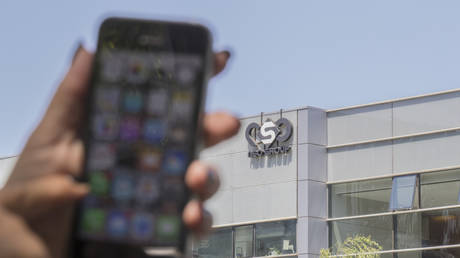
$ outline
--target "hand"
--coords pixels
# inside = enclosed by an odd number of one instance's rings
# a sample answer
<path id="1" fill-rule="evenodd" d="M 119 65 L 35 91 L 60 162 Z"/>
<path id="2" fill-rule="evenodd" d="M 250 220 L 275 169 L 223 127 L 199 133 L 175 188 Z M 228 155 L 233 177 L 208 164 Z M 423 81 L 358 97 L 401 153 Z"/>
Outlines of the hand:
<path id="1" fill-rule="evenodd" d="M 85 98 L 88 90 L 88 84 L 93 56 L 83 49 L 79 49 L 68 73 L 60 85 L 43 118 L 27 142 L 5 187 L 5 192 L 18 192 L 18 189 L 26 189 L 21 185 L 39 183 L 43 180 L 49 184 L 57 184 L 55 177 L 63 180 L 62 176 L 67 179 L 66 188 L 56 195 L 63 196 L 72 196 L 57 205 L 52 205 L 52 208 L 36 213 L 28 209 L 18 208 L 20 202 L 15 206 L 8 205 L 6 216 L 12 213 L 20 215 L 26 222 L 29 232 L 34 233 L 37 241 L 46 252 L 43 257 L 61 258 L 65 256 L 66 246 L 70 230 L 73 201 L 82 197 L 85 193 L 74 195 L 69 193 L 82 193 L 86 186 L 69 180 L 69 176 L 78 176 L 82 171 L 84 153 L 83 142 L 77 135 L 82 122 Z M 193 200 L 187 204 L 183 216 L 184 223 L 193 231 L 199 233 L 206 231 L 212 223 L 210 214 L 203 209 L 202 202 L 214 194 L 219 186 L 219 180 L 216 172 L 207 165 L 195 160 L 188 169 L 186 176 L 186 182 L 191 190 L 199 196 L 199 200 Z M 238 131 L 239 121 L 235 118 L 225 113 L 215 113 L 204 116 L 203 122 L 205 145 L 210 146 L 230 137 Z M 216 74 L 224 69 L 227 60 L 229 56 L 225 51 L 215 54 L 215 68 Z M 45 197 L 47 191 L 52 191 L 52 188 L 39 188 Z M 20 194 L 9 194 L 8 200 L 12 200 Z M 10 204 L 16 201 L 9 201 Z"/>
<path id="2" fill-rule="evenodd" d="M 61 174 L 49 174 L 38 178 L 6 187 L 0 191 L 0 239 L 0 257 L 19 258 L 48 258 L 53 257 L 52 253 L 62 249 L 60 238 L 67 238 L 61 233 L 66 232 L 70 229 L 70 223 L 64 224 L 68 217 L 64 218 L 60 217 L 74 201 L 86 195 L 89 189 L 85 184 L 76 184 L 71 177 Z"/>

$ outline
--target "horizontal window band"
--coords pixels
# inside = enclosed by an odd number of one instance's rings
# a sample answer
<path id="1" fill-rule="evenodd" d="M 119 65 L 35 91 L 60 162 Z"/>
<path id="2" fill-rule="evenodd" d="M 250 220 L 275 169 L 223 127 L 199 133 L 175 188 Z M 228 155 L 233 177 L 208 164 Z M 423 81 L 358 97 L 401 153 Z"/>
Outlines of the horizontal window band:
<path id="1" fill-rule="evenodd" d="M 384 254 L 400 253 L 404 253 L 422 251 L 436 250 L 447 249 L 460 248 L 460 244 L 454 244 L 452 245 L 447 245 L 428 247 L 413 248 L 403 249 L 397 249 L 381 251 L 373 252 L 369 252 L 356 254 L 336 255 L 328 256 L 331 257 L 346 257 L 363 255 Z"/>
<path id="2" fill-rule="evenodd" d="M 376 180 L 380 179 L 391 178 L 400 176 L 418 174 L 422 174 L 436 172 L 441 172 L 451 170 L 460 169 L 460 165 L 456 166 L 452 166 L 439 168 L 428 169 L 424 170 L 419 170 L 403 172 L 378 176 L 368 177 L 355 179 L 339 180 L 326 182 L 327 185 L 332 185 L 336 184 L 349 183 L 365 181 L 372 180 Z"/>
<path id="3" fill-rule="evenodd" d="M 460 130 L 460 127 L 455 127 L 451 128 L 436 130 L 419 133 L 403 135 L 399 136 L 388 137 L 370 140 L 360 141 L 342 144 L 333 145 L 327 146 L 326 147 L 328 150 L 342 148 L 361 145 L 369 144 L 378 143 L 389 141 L 399 140 L 404 139 L 419 137 L 444 133 L 458 131 Z"/>
<path id="4" fill-rule="evenodd" d="M 377 217 L 382 216 L 387 216 L 404 214 L 419 213 L 429 211 L 446 210 L 451 209 L 460 208 L 460 204 L 456 204 L 458 205 L 453 205 L 436 207 L 426 208 L 416 209 L 406 210 L 392 211 L 380 213 L 351 216 L 334 218 L 329 218 L 325 220 L 328 222 L 339 221 L 348 220 Z"/>
<path id="5" fill-rule="evenodd" d="M 297 216 L 291 216 L 289 217 L 285 217 L 272 219 L 258 220 L 244 222 L 238 223 L 234 223 L 224 224 L 212 226 L 212 229 L 217 229 L 229 227 L 233 227 L 249 225 L 257 224 L 261 223 L 276 222 L 281 221 L 292 220 L 297 219 Z"/>
<path id="6" fill-rule="evenodd" d="M 276 258 L 291 257 L 298 256 L 298 254 L 296 253 L 294 254 L 290 254 L 278 255 L 262 256 L 255 256 L 251 258 L 260 258 L 264 257 L 265 258 L 269 257 L 272 258 Z"/>
<path id="7" fill-rule="evenodd" d="M 369 189 L 363 190 L 359 190 L 344 192 L 335 192 L 334 196 L 335 195 L 350 195 L 364 193 L 369 193 L 388 190 L 392 191 L 392 186 L 387 186 L 389 187 L 379 188 Z M 420 183 L 420 186 L 424 186 L 440 184 L 458 182 L 460 182 L 460 179 L 456 179 L 458 180 L 448 180 L 436 182 L 424 183 Z"/>
<path id="8" fill-rule="evenodd" d="M 429 97 L 448 94 L 453 93 L 460 92 L 460 89 L 451 89 L 453 90 L 449 90 L 432 93 L 402 98 L 395 99 L 391 100 L 386 100 L 372 103 L 357 105 L 339 108 L 326 110 L 327 113 L 333 113 L 335 112 L 349 110 L 362 108 L 374 106 L 386 104 L 390 104 L 400 102 Z"/>
<path id="9" fill-rule="evenodd" d="M 11 159 L 12 158 L 16 158 L 20 156 L 18 155 L 12 155 L 14 156 L 10 156 L 0 157 L 0 160 Z"/>

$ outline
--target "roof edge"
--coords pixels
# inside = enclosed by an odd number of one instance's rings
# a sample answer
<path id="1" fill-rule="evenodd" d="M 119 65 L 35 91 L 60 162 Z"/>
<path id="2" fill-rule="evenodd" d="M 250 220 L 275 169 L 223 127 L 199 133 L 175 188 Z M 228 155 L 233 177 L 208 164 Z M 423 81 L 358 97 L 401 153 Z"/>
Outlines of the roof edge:
<path id="1" fill-rule="evenodd" d="M 19 157 L 19 155 L 12 155 L 14 156 L 10 156 L 0 157 L 0 160 L 8 159 L 12 158 Z"/>
<path id="2" fill-rule="evenodd" d="M 303 110 L 312 109 L 317 110 L 321 110 L 327 112 L 326 110 L 319 108 L 311 106 L 300 106 L 300 107 L 285 109 L 280 109 L 277 111 L 266 112 L 262 112 L 256 115 L 242 116 L 237 118 L 240 119 L 246 119 L 260 117 L 261 114 L 266 115 L 275 115 L 280 113 L 280 111 L 285 112 L 289 112 Z"/>
<path id="3" fill-rule="evenodd" d="M 416 99 L 441 95 L 458 92 L 460 92 L 460 88 L 456 88 L 458 89 L 454 89 L 442 91 L 431 93 L 424 94 L 408 97 L 399 98 L 390 100 L 379 101 L 371 103 L 365 104 L 356 105 L 345 107 L 333 109 L 326 110 L 326 113 L 331 113 L 339 111 L 354 109 L 367 107 L 379 105 L 392 103 L 399 102 Z"/>

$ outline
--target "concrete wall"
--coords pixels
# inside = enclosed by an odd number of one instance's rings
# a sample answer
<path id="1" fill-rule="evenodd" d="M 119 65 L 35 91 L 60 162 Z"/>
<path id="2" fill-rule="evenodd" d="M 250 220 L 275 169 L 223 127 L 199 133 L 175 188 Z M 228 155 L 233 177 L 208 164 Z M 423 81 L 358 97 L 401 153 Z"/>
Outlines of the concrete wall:
<path id="1" fill-rule="evenodd" d="M 382 104 L 336 111 L 327 113 L 327 137 L 329 146 L 354 143 L 355 142 L 379 140 L 383 138 L 404 136 L 460 127 L 460 117 L 458 113 L 460 109 L 460 92 L 442 94 Z M 460 130 L 452 132 L 431 134 L 424 136 L 411 137 L 403 139 L 386 141 L 375 143 L 361 144 L 344 147 L 328 149 L 328 181 L 349 180 L 365 177 L 380 176 L 419 170 L 432 169 L 453 166 L 460 166 Z"/>
<path id="2" fill-rule="evenodd" d="M 313 108 L 298 110 L 298 186 L 297 245 L 298 258 L 319 257 L 320 249 L 328 247 L 327 214 L 327 188 L 326 183 L 327 179 L 326 130 L 326 115 L 325 111 Z"/>
<path id="3" fill-rule="evenodd" d="M 202 152 L 201 159 L 212 164 L 219 169 L 222 181 L 221 190 L 207 203 L 207 208 L 213 213 L 215 226 L 281 219 L 288 217 L 297 217 L 297 249 L 298 257 L 318 257 L 320 249 L 327 247 L 327 224 L 325 220 L 327 216 L 327 159 L 326 146 L 327 142 L 326 125 L 326 111 L 314 108 L 306 108 L 285 112 L 281 116 L 290 120 L 294 126 L 291 152 L 287 155 L 282 155 L 260 158 L 248 158 L 248 144 L 245 137 L 245 131 L 248 124 L 254 122 L 259 124 L 269 118 L 275 121 L 280 118 L 280 113 L 251 117 L 242 119 L 240 132 L 230 140 L 208 149 Z"/>
<path id="4" fill-rule="evenodd" d="M 238 134 L 229 140 L 202 152 L 200 158 L 218 168 L 222 182 L 219 192 L 207 203 L 207 207 L 214 215 L 214 225 L 241 223 L 252 221 L 292 217 L 297 216 L 297 111 L 283 112 L 282 116 L 290 120 L 293 124 L 292 149 L 289 154 L 258 158 L 248 158 L 248 144 L 245 137 L 245 131 L 248 124 L 254 122 L 259 123 L 270 117 L 274 121 L 281 117 L 279 113 L 241 119 L 241 128 Z"/>
<path id="5" fill-rule="evenodd" d="M 15 157 L 10 157 L 0 158 L 0 188 L 3 187 L 7 180 L 16 162 L 18 157 L 17 156 Z"/>

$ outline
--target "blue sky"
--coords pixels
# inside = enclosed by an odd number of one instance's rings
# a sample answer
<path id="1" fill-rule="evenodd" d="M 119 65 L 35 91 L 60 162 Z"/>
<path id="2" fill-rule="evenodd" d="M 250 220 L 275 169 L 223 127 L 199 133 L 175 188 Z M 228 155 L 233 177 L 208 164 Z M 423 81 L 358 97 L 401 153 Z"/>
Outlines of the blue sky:
<path id="1" fill-rule="evenodd" d="M 0 44 L 0 157 L 18 154 L 30 132 L 39 120 L 52 94 L 67 68 L 77 42 L 82 41 L 90 47 L 95 45 L 97 26 L 105 14 L 120 14 L 141 17 L 162 18 L 201 21 L 210 26 L 214 36 L 216 49 L 231 49 L 232 59 L 226 71 L 211 82 L 208 98 L 208 110 L 228 110 L 240 116 L 310 105 L 327 109 L 434 92 L 456 88 L 460 86 L 460 2 L 452 0 L 438 1 L 412 0 L 400 1 L 338 0 L 334 1 L 278 0 L 237 0 L 227 1 L 207 0 L 181 1 L 177 0 L 45 1 L 2 0 L 0 11 L 0 29 L 2 33 Z"/>

